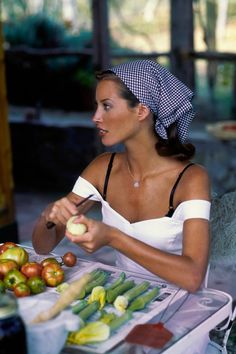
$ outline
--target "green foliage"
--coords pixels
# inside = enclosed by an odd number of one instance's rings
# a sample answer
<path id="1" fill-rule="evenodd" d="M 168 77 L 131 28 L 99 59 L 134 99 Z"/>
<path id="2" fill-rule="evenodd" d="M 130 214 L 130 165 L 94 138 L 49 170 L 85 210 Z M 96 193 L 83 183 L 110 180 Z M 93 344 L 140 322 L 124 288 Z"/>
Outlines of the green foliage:
<path id="1" fill-rule="evenodd" d="M 40 14 L 41 15 L 34 15 L 27 17 L 15 22 L 8 22 L 4 23 L 3 28 L 5 39 L 11 46 L 18 45 L 24 45 L 33 48 L 49 48 L 62 47 L 66 46 L 66 32 L 64 28 L 61 24 L 55 22 L 48 17 L 44 15 Z"/>

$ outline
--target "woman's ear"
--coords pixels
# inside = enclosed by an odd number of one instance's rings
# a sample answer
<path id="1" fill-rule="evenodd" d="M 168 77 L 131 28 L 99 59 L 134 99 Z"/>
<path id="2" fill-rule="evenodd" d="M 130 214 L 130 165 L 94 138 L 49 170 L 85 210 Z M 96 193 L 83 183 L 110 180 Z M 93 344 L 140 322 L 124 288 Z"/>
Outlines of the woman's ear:
<path id="1" fill-rule="evenodd" d="M 149 108 L 143 104 L 140 103 L 138 106 L 138 113 L 139 121 L 146 119 L 150 114 L 151 112 Z"/>

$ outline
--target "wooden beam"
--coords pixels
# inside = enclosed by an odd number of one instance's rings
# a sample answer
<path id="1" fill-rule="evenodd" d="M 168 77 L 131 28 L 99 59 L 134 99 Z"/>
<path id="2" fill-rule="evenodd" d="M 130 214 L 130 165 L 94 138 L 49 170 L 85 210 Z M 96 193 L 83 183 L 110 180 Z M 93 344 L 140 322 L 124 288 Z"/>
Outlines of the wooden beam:
<path id="1" fill-rule="evenodd" d="M 11 149 L 10 132 L 8 121 L 8 110 L 6 90 L 5 69 L 4 60 L 3 39 L 2 28 L 2 24 L 0 21 L 0 143 L 0 211 L 0 242 L 5 242 L 7 237 L 7 241 L 13 240 L 17 240 L 17 235 L 15 234 L 17 231 L 15 220 L 15 215 L 13 193 L 12 161 Z M 6 236 L 6 227 L 9 233 Z M 14 231 L 14 235 L 10 233 Z M 14 227 L 9 227 L 14 224 Z"/>
<path id="2" fill-rule="evenodd" d="M 107 0 L 92 0 L 92 6 L 93 28 L 93 40 L 94 58 L 93 56 L 94 62 L 94 66 L 95 70 L 99 70 L 108 68 L 110 64 L 109 36 L 108 6 Z"/>
<path id="3" fill-rule="evenodd" d="M 182 81 L 188 86 L 193 89 L 195 85 L 194 80 L 194 64 L 193 60 L 184 57 L 181 53 L 185 52 L 186 53 L 192 52 L 194 48 L 193 37 L 193 0 L 171 0 L 170 8 L 171 12 L 171 25 L 170 23 L 171 31 L 171 71 Z"/>

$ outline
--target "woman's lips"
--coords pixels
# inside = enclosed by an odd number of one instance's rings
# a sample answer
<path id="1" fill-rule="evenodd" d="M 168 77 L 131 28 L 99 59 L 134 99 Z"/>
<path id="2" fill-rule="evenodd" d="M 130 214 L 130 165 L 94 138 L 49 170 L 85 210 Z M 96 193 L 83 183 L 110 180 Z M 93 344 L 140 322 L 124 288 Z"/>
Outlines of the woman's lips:
<path id="1" fill-rule="evenodd" d="M 108 134 L 108 130 L 103 129 L 99 128 L 98 131 L 98 132 L 100 136 L 104 136 L 107 132 Z"/>

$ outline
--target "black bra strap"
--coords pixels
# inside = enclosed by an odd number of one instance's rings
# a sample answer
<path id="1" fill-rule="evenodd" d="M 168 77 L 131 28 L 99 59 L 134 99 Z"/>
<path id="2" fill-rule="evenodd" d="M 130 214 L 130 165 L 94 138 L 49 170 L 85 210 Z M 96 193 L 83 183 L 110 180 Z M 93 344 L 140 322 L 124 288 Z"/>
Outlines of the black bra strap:
<path id="1" fill-rule="evenodd" d="M 189 163 L 182 171 L 179 175 L 171 191 L 169 201 L 169 210 L 167 214 L 166 215 L 166 216 L 170 217 L 172 216 L 174 212 L 174 208 L 173 204 L 174 194 L 178 184 L 181 178 L 184 173 L 190 166 L 194 165 L 194 163 Z"/>
<path id="2" fill-rule="evenodd" d="M 114 158 L 116 154 L 117 153 L 113 152 L 110 158 L 110 159 L 107 170 L 104 184 L 103 191 L 103 199 L 106 200 L 107 189 L 110 175 L 113 163 Z"/>

